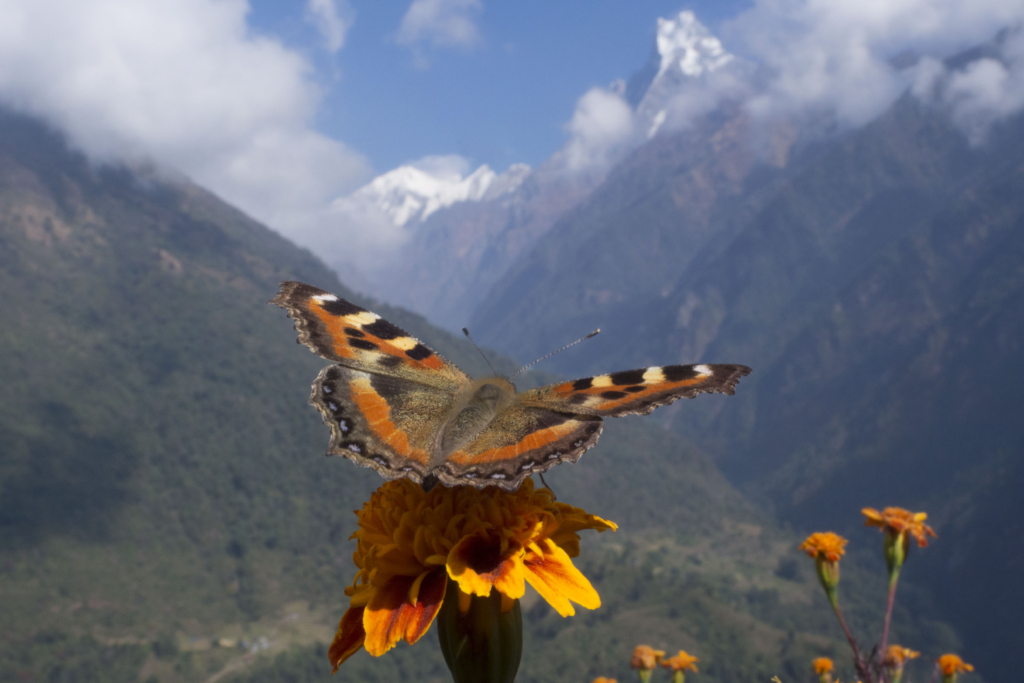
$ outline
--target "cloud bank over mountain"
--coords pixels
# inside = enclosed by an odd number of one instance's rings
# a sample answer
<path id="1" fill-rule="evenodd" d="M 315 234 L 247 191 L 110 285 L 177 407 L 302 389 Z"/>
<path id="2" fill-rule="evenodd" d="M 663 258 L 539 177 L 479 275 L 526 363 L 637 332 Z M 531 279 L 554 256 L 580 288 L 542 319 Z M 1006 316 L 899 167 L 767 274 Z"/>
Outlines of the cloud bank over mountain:
<path id="1" fill-rule="evenodd" d="M 340 193 L 349 192 L 370 174 L 367 161 L 347 144 L 318 132 L 311 124 L 321 95 L 304 58 L 272 38 L 252 34 L 247 24 L 248 4 L 242 0 L 158 0 L 142 3 L 131 0 L 86 0 L 70 3 L 53 0 L 0 3 L 0 102 L 14 109 L 39 116 L 67 133 L 74 144 L 96 159 L 150 159 L 175 168 L 292 237 L 316 220 L 315 213 Z M 344 28 L 333 4 L 311 0 L 310 14 L 326 32 L 332 47 L 342 44 Z"/>
<path id="2" fill-rule="evenodd" d="M 353 206 L 353 193 L 373 177 L 368 161 L 340 133 L 325 135 L 315 124 L 326 90 L 309 53 L 290 48 L 274 36 L 254 31 L 246 0 L 79 0 L 7 0 L 0 4 L 0 104 L 45 118 L 95 159 L 147 159 L 179 170 L 320 255 L 357 248 L 385 253 L 403 243 L 410 223 Z M 564 124 L 565 142 L 548 164 L 597 179 L 627 153 L 664 129 L 685 126 L 724 101 L 742 102 L 752 114 L 769 120 L 825 112 L 841 126 L 858 126 L 870 120 L 908 89 L 923 100 L 947 108 L 975 144 L 983 141 L 991 123 L 1024 108 L 1024 0 L 896 0 L 888 3 L 856 0 L 757 0 L 752 7 L 725 23 L 717 38 L 689 11 L 658 21 L 652 58 L 640 79 L 587 89 Z M 487 47 L 480 18 L 486 7 L 480 0 L 414 0 L 396 26 L 391 39 L 420 55 L 426 49 Z M 304 12 L 328 55 L 343 50 L 356 14 L 347 0 L 307 0 Z M 488 193 L 466 190 L 474 184 L 467 165 L 457 177 L 419 169 L 447 184 L 420 207 L 481 200 Z M 943 62 L 949 55 L 988 41 L 990 53 L 966 66 Z M 521 178 L 522 168 L 513 166 L 506 178 Z"/>
<path id="3" fill-rule="evenodd" d="M 939 59 L 991 40 L 999 30 L 1024 23 L 1024 3 L 1019 0 L 980 0 L 972 3 L 953 0 L 901 0 L 890 2 L 791 0 L 758 0 L 753 7 L 723 26 L 723 38 L 732 51 L 763 66 L 768 80 L 767 88 L 748 103 L 752 111 L 766 115 L 784 115 L 809 109 L 832 110 L 843 124 L 857 126 L 871 120 L 920 77 L 920 70 L 904 66 L 918 55 Z M 1014 71 L 1022 68 L 1018 59 Z"/>

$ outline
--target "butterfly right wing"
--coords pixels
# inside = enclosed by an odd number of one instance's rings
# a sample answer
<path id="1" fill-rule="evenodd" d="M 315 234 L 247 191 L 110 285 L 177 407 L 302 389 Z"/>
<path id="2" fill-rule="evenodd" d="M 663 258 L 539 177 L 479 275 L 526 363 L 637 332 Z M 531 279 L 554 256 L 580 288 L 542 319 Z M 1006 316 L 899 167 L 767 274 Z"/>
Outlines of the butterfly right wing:
<path id="1" fill-rule="evenodd" d="M 723 393 L 732 395 L 739 380 L 751 372 L 749 367 L 741 365 L 713 364 L 650 367 L 602 375 L 540 387 L 518 395 L 519 402 L 523 405 L 577 414 L 607 417 L 615 417 L 632 414 L 648 414 L 657 407 L 671 403 L 681 398 L 692 398 L 701 393 Z"/>
<path id="2" fill-rule="evenodd" d="M 495 485 L 509 491 L 515 491 L 525 478 L 536 472 L 543 472 L 562 462 L 576 462 L 583 453 L 596 444 L 603 428 L 603 420 L 597 416 L 569 414 L 543 408 L 524 406 L 516 403 L 499 412 L 491 423 L 473 440 L 449 454 L 433 473 L 447 486 L 470 485 L 479 488 Z"/>
<path id="3" fill-rule="evenodd" d="M 279 294 L 270 302 L 286 309 L 295 322 L 300 341 L 320 356 L 351 368 L 369 373 L 386 375 L 455 392 L 470 384 L 470 378 L 462 371 L 403 330 L 377 315 L 326 291 L 300 282 L 282 282 Z"/>
<path id="4" fill-rule="evenodd" d="M 445 390 L 391 376 L 364 372 L 340 364 L 325 367 L 314 383 L 310 402 L 318 408 L 325 422 L 332 430 L 327 454 L 344 456 L 363 466 L 373 468 L 386 479 L 406 477 L 421 484 L 427 475 L 439 433 L 452 409 L 455 395 Z"/>

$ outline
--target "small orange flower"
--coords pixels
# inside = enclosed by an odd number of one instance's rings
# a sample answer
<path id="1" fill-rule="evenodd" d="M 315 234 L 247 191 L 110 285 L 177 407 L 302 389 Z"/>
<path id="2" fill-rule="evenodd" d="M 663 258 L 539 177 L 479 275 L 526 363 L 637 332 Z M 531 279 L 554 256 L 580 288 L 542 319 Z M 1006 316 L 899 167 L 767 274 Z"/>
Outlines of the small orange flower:
<path id="1" fill-rule="evenodd" d="M 973 671 L 974 667 L 970 664 L 966 663 L 958 656 L 954 654 L 945 654 L 940 657 L 938 661 L 939 666 L 944 676 L 952 676 L 959 673 L 967 671 Z"/>
<path id="2" fill-rule="evenodd" d="M 599 677 L 594 679 L 592 683 L 617 683 L 617 680 L 604 677 Z"/>
<path id="3" fill-rule="evenodd" d="M 923 522 L 927 519 L 927 512 L 912 513 L 902 508 L 894 507 L 887 507 L 881 513 L 873 508 L 865 508 L 861 511 L 866 517 L 865 526 L 875 526 L 896 536 L 908 533 L 913 536 L 919 547 L 926 547 L 928 543 L 927 536 L 938 538 L 933 529 Z"/>
<path id="4" fill-rule="evenodd" d="M 799 546 L 799 550 L 805 551 L 811 559 L 821 558 L 830 562 L 838 562 L 845 552 L 845 547 L 848 543 L 848 540 L 832 532 L 819 532 L 811 535 Z"/>
<path id="5" fill-rule="evenodd" d="M 834 665 L 832 660 L 826 657 L 822 657 L 813 660 L 812 665 L 816 674 L 820 676 L 820 675 L 834 672 Z"/>
<path id="6" fill-rule="evenodd" d="M 920 653 L 896 644 L 888 646 L 885 659 L 886 663 L 893 667 L 902 668 L 906 661 L 919 657 Z"/>
<path id="7" fill-rule="evenodd" d="M 666 668 L 670 668 L 674 671 L 684 670 L 688 669 L 696 673 L 698 669 L 695 664 L 700 659 L 690 655 L 685 650 L 680 650 L 678 654 L 672 657 L 662 660 L 661 665 Z"/>
<path id="8" fill-rule="evenodd" d="M 631 667 L 635 669 L 643 669 L 650 670 L 654 669 L 665 655 L 666 651 L 656 650 L 646 645 L 639 645 L 634 648 L 631 660 Z"/>

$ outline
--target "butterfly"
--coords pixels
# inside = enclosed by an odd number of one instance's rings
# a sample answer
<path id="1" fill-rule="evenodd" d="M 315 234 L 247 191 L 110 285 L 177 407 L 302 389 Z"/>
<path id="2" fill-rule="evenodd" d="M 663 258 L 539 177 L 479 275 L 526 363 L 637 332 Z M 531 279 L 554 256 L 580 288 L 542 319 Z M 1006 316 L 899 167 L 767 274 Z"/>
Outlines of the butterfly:
<path id="1" fill-rule="evenodd" d="M 448 486 L 470 485 L 479 488 L 495 485 L 513 492 L 531 473 L 542 472 L 561 462 L 574 462 L 598 441 L 605 417 L 650 413 L 657 407 L 706 392 L 733 394 L 737 381 L 751 372 L 747 366 L 722 364 L 674 365 L 636 369 L 563 382 L 521 392 L 507 379 L 492 376 L 474 379 L 403 330 L 366 309 L 312 285 L 291 281 L 282 283 L 279 294 L 270 302 L 286 309 L 295 322 L 299 341 L 333 364 L 324 368 L 313 383 L 310 402 L 317 407 L 332 431 L 327 455 L 342 455 L 381 474 L 386 479 L 409 478 L 428 490 L 440 482 Z"/>

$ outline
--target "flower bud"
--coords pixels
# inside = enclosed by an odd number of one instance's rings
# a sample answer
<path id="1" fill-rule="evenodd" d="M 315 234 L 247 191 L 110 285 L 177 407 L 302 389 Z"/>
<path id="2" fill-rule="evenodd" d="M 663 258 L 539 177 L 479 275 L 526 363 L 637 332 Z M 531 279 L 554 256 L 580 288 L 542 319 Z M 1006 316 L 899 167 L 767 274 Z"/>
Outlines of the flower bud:
<path id="1" fill-rule="evenodd" d="M 439 639 L 442 652 L 455 683 L 513 683 L 519 667 L 522 653 L 522 619 L 519 601 L 514 599 L 510 609 L 503 610 L 503 596 L 495 589 L 486 597 L 462 595 L 457 583 L 449 579 L 445 598 L 437 618 Z"/>

